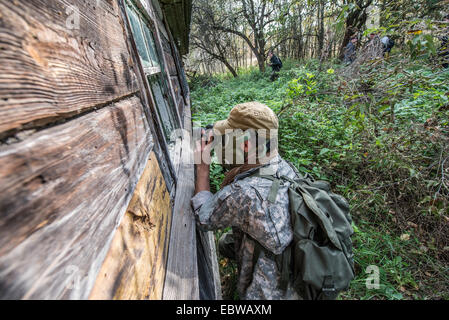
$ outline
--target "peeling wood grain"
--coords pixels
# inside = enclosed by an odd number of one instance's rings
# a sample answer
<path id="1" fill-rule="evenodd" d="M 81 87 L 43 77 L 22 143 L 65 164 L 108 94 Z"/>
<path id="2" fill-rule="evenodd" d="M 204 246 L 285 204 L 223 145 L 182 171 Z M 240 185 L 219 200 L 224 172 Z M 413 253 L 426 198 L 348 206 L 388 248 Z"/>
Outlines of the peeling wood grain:
<path id="1" fill-rule="evenodd" d="M 63 118 L 72 116 L 102 105 L 106 102 L 126 96 L 138 90 L 136 79 L 119 15 L 119 10 L 116 1 L 99 0 L 96 5 L 92 1 L 70 0 L 34 0 L 20 1 L 0 0 L 0 11 L 2 15 L 0 19 L 0 138 L 5 138 L 23 129 L 40 127 Z M 79 11 L 79 26 L 76 24 Z"/>
<path id="2" fill-rule="evenodd" d="M 171 207 L 170 196 L 168 192 L 155 155 L 153 152 L 148 161 L 147 166 L 136 188 L 126 213 L 115 235 L 107 256 L 99 273 L 94 287 L 89 298 L 94 299 L 161 299 L 164 281 L 170 228 L 171 224 Z"/>
<path id="3" fill-rule="evenodd" d="M 0 148 L 0 299 L 83 299 L 87 297 L 94 283 L 115 231 L 127 207 L 139 178 L 145 167 L 153 142 L 140 99 L 133 97 L 71 121 L 42 131 L 29 137 L 24 141 Z"/>

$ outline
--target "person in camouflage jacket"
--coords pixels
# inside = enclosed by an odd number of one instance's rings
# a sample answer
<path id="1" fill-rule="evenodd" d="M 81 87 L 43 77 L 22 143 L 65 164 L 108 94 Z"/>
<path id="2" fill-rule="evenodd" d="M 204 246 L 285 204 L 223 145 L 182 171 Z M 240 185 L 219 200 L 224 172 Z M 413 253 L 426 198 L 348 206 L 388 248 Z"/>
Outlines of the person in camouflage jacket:
<path id="1" fill-rule="evenodd" d="M 293 236 L 290 219 L 288 195 L 288 184 L 282 185 L 279 189 L 275 202 L 271 203 L 267 199 L 269 195 L 272 181 L 251 175 L 262 167 L 265 174 L 274 174 L 294 178 L 297 174 L 296 170 L 278 155 L 276 150 L 270 149 L 265 163 L 258 163 L 254 165 L 248 165 L 246 158 L 244 165 L 234 166 L 225 178 L 226 184 L 215 194 L 210 193 L 209 178 L 209 165 L 205 163 L 197 164 L 196 194 L 191 200 L 198 226 L 204 230 L 212 230 L 232 227 L 232 232 L 226 233 L 220 240 L 219 248 L 222 254 L 237 261 L 238 269 L 238 277 L 237 290 L 241 299 L 249 300 L 268 299 L 301 299 L 290 283 L 285 290 L 280 289 L 281 272 L 272 256 L 280 254 L 291 243 Z M 235 106 L 231 111 L 229 118 L 214 125 L 214 130 L 224 134 L 225 129 L 257 129 L 278 130 L 277 116 L 267 106 L 254 102 Z M 264 247 L 256 262 L 254 258 L 256 243 Z M 244 148 L 252 147 L 245 144 Z"/>

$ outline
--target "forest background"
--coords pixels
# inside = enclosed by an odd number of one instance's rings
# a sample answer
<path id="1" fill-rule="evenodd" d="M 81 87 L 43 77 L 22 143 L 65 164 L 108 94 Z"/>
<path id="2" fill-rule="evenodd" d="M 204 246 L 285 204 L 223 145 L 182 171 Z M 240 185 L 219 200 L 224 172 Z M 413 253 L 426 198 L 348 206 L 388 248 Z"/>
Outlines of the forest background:
<path id="1" fill-rule="evenodd" d="M 449 33 L 449 22 L 443 18 L 449 13 L 449 1 L 425 0 L 334 0 L 273 1 L 267 0 L 193 0 L 193 8 L 190 54 L 185 62 L 192 92 L 193 120 L 206 125 L 225 118 L 234 104 L 255 100 L 265 103 L 277 113 L 280 121 L 279 145 L 282 156 L 292 162 L 300 171 L 331 182 L 333 190 L 349 199 L 353 220 L 356 270 L 357 274 L 349 289 L 339 299 L 449 299 L 449 69 L 442 68 L 441 45 Z M 235 287 L 237 268 L 233 262 L 219 257 L 224 299 L 238 299 Z M 284 65 L 276 81 L 270 81 L 270 69 L 267 64 L 267 54 L 271 50 L 282 59 Z M 345 47 L 353 36 L 358 37 L 357 58 L 350 66 L 342 62 Z M 384 55 L 370 39 L 370 33 L 380 38 L 386 35 L 395 41 L 391 54 Z M 223 179 L 222 168 L 216 162 L 212 167 L 212 184 L 215 192 Z M 373 266 L 379 270 L 379 287 L 370 285 Z"/>

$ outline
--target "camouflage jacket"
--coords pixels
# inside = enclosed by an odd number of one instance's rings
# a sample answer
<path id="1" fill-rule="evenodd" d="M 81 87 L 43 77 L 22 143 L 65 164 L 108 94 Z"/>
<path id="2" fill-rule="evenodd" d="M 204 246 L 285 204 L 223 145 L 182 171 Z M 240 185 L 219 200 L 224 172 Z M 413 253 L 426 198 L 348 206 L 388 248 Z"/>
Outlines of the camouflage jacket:
<path id="1" fill-rule="evenodd" d="M 275 203 L 269 203 L 267 199 L 270 192 L 272 181 L 260 177 L 248 176 L 258 168 L 243 173 L 237 176 L 233 183 L 223 188 L 215 194 L 207 191 L 198 192 L 192 199 L 192 204 L 199 227 L 204 230 L 211 230 L 229 227 L 233 227 L 236 251 L 236 257 L 239 270 L 237 288 L 240 298 L 249 300 L 264 299 L 300 299 L 290 284 L 285 292 L 279 289 L 280 275 L 276 262 L 262 251 L 254 268 L 253 263 L 253 256 L 256 240 L 266 249 L 276 255 L 281 253 L 291 242 L 293 237 L 290 219 L 288 196 L 288 185 L 281 186 Z M 269 165 L 262 170 L 261 174 L 271 174 L 275 173 L 293 178 L 296 174 L 293 168 L 278 155 L 269 161 Z"/>

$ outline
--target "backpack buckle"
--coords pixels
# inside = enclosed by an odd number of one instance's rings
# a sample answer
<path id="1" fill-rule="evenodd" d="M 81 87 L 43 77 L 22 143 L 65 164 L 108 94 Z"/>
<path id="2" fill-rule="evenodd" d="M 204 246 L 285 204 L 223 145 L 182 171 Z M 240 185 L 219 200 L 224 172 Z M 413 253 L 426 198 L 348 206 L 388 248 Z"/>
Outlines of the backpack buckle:
<path id="1" fill-rule="evenodd" d="M 336 289 L 333 281 L 332 276 L 325 276 L 324 279 L 322 290 L 323 294 L 329 297 L 335 295 L 336 291 Z"/>

